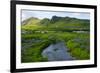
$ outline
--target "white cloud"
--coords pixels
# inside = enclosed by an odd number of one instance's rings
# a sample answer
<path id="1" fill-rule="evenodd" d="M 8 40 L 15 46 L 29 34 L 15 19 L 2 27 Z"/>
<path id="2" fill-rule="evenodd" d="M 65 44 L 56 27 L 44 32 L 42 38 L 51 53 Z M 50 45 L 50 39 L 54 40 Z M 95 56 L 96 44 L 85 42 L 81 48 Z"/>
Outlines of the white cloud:
<path id="1" fill-rule="evenodd" d="M 73 13 L 74 16 L 80 16 L 82 14 L 78 13 Z"/>

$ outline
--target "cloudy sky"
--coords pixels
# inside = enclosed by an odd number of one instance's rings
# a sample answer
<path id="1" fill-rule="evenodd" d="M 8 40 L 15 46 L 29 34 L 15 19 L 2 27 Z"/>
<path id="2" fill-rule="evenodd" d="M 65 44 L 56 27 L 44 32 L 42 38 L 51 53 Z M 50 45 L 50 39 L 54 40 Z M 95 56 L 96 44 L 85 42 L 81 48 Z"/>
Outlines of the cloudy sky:
<path id="1" fill-rule="evenodd" d="M 90 19 L 90 14 L 88 13 L 84 13 L 80 12 L 82 13 L 76 12 L 61 12 L 47 11 L 41 11 L 27 10 L 22 10 L 21 13 L 22 11 L 21 15 L 22 13 L 22 21 L 30 17 L 35 17 L 40 19 L 47 18 L 51 19 L 53 15 L 54 16 L 56 16 L 67 17 L 65 16 L 72 17 L 82 19 Z"/>

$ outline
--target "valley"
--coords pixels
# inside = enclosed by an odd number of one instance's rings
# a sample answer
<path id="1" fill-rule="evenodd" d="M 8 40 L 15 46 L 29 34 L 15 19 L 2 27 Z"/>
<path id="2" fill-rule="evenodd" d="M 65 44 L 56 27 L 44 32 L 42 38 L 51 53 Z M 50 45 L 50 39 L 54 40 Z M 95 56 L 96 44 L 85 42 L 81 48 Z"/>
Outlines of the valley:
<path id="1" fill-rule="evenodd" d="M 42 19 L 34 18 L 36 17 L 31 17 L 23 21 L 21 27 L 21 46 L 21 61 L 22 63 L 37 62 L 57 61 L 77 60 L 85 60 L 90 59 L 90 21 L 85 19 L 80 19 L 68 17 L 51 16 L 53 17 L 50 19 L 46 18 Z"/>

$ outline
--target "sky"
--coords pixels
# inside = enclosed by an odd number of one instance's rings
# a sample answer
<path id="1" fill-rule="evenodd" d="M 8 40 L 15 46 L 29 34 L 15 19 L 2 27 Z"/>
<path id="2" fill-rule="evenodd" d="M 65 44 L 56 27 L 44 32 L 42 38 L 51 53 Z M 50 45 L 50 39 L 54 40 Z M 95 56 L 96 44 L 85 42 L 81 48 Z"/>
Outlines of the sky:
<path id="1" fill-rule="evenodd" d="M 22 21 L 26 19 L 31 17 L 35 17 L 40 19 L 47 18 L 51 19 L 53 15 L 54 16 L 67 17 L 67 16 L 70 17 L 81 19 L 90 19 L 90 15 L 91 14 L 87 13 L 79 12 L 81 13 L 77 12 L 66 12 L 68 11 L 63 12 L 59 11 L 61 12 L 55 11 L 57 12 L 51 11 L 41 11 L 37 10 L 39 11 L 29 10 L 22 10 L 21 13 L 22 11 L 21 15 L 22 13 Z"/>

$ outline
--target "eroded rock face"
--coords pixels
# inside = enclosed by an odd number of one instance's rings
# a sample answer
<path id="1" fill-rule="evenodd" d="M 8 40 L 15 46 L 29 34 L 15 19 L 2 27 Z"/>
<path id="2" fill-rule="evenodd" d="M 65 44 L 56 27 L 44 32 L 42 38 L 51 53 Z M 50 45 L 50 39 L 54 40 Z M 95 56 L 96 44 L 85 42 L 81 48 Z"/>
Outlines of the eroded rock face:
<path id="1" fill-rule="evenodd" d="M 64 43 L 63 42 L 59 42 L 61 43 L 52 44 L 48 47 L 42 52 L 42 56 L 48 58 L 48 61 L 60 61 L 73 60 L 74 58 L 70 56 L 70 54 L 66 51 L 69 49 L 66 48 Z"/>

